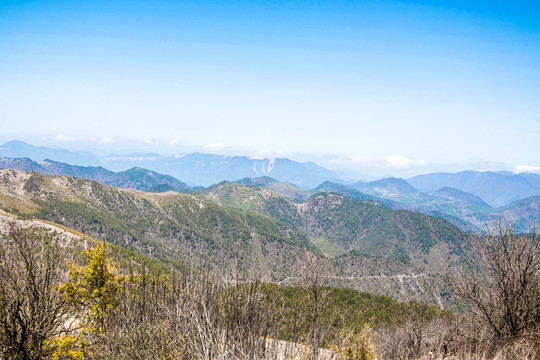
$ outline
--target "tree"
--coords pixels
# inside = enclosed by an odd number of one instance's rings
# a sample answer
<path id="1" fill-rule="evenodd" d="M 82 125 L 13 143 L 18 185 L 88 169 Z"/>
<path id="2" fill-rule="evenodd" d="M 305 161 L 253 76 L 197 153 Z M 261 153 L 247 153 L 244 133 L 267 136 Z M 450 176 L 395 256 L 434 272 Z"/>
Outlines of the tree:
<path id="1" fill-rule="evenodd" d="M 533 227 L 531 233 L 519 235 L 515 233 L 515 227 L 505 220 L 501 218 L 497 224 L 494 231 L 490 231 L 478 238 L 479 262 L 478 268 L 462 269 L 454 279 L 454 292 L 468 304 L 472 309 L 493 331 L 498 336 L 516 336 L 540 324 L 540 238 Z"/>
<path id="2" fill-rule="evenodd" d="M 79 267 L 70 263 L 69 278 L 70 280 L 62 284 L 59 289 L 68 303 L 80 311 L 86 312 L 85 317 L 88 326 L 93 326 L 93 329 L 104 333 L 105 321 L 108 311 L 116 307 L 118 300 L 118 294 L 120 287 L 116 269 L 111 258 L 105 258 L 105 244 L 102 242 L 93 249 L 88 249 L 83 251 L 87 264 Z"/>
<path id="3" fill-rule="evenodd" d="M 305 251 L 297 266 L 298 275 L 300 275 L 302 287 L 304 291 L 304 309 L 306 312 L 305 320 L 307 324 L 306 329 L 308 332 L 308 342 L 311 347 L 311 352 L 310 360 L 316 360 L 319 358 L 319 348 L 325 334 L 325 329 L 324 325 L 331 321 L 324 318 L 324 313 L 329 305 L 330 300 L 328 288 L 330 276 L 328 261 L 321 257 L 310 251 Z"/>
<path id="4" fill-rule="evenodd" d="M 55 350 L 50 347 L 44 346 L 47 340 L 60 335 L 69 331 L 65 326 L 66 320 L 70 315 L 64 299 L 56 290 L 56 286 L 62 281 L 64 272 L 61 267 L 64 262 L 64 254 L 56 236 L 45 229 L 35 228 L 20 228 L 11 223 L 8 235 L 0 237 L 0 358 L 19 359 L 41 359 L 46 357 Z"/>
<path id="5" fill-rule="evenodd" d="M 336 354 L 336 360 L 374 360 L 376 357 L 373 342 L 374 332 L 371 326 L 365 323 L 362 327 L 358 327 L 357 331 L 355 332 L 345 329 L 341 330 L 338 336 L 339 342 L 333 346 L 333 349 Z"/>

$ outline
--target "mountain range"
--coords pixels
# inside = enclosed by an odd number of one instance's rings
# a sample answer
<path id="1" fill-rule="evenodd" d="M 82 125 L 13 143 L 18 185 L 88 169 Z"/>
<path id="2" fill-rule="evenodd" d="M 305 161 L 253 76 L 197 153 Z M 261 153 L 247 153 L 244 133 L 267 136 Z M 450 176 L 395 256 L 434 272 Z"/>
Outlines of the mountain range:
<path id="1" fill-rule="evenodd" d="M 0 170 L 0 207 L 2 211 L 28 219 L 37 218 L 52 222 L 159 260 L 163 263 L 181 263 L 191 267 L 215 269 L 225 278 L 233 278 L 238 272 L 249 273 L 251 277 L 267 281 L 279 281 L 287 284 L 294 283 L 296 261 L 306 250 L 310 249 L 331 260 L 334 285 L 367 290 L 404 299 L 419 293 L 418 273 L 428 277 L 443 273 L 450 264 L 469 258 L 471 249 L 471 235 L 458 229 L 446 220 L 409 211 L 393 210 L 375 201 L 360 201 L 333 193 L 318 193 L 303 201 L 294 201 L 282 195 L 258 186 L 248 186 L 231 182 L 223 182 L 197 193 L 188 194 L 176 192 L 152 193 L 129 189 L 120 189 L 94 181 L 63 175 L 47 175 L 10 169 Z M 441 301 L 440 287 L 434 286 L 434 296 Z"/>
<path id="2" fill-rule="evenodd" d="M 120 188 L 130 188 L 154 192 L 159 192 L 170 190 L 189 192 L 192 188 L 179 180 L 169 175 L 165 175 L 149 170 L 136 167 L 120 172 L 116 173 L 101 167 L 71 165 L 47 159 L 38 162 L 27 158 L 0 158 L 0 168 L 7 168 L 26 171 L 32 171 L 50 175 L 69 175 L 84 179 L 93 180 Z"/>
<path id="3" fill-rule="evenodd" d="M 111 171 L 120 172 L 136 167 L 147 169 L 172 176 L 192 186 L 208 186 L 224 180 L 236 180 L 247 177 L 271 176 L 276 179 L 293 183 L 304 188 L 314 188 L 325 180 L 338 178 L 335 173 L 311 162 L 300 163 L 286 158 L 257 159 L 244 156 L 231 156 L 197 153 L 164 156 L 153 153 L 136 153 L 124 155 L 113 154 L 99 155 L 88 152 L 74 152 L 63 149 L 59 149 L 44 147 L 37 147 L 21 141 L 14 140 L 0 146 L 0 157 L 13 158 L 27 158 L 37 161 L 49 160 L 84 166 L 90 166 L 103 167 Z"/>
<path id="4" fill-rule="evenodd" d="M 195 184 L 208 186 L 223 181 L 231 181 L 248 186 L 258 186 L 282 195 L 297 202 L 302 202 L 319 192 L 332 192 L 358 200 L 369 200 L 376 201 L 395 210 L 408 210 L 444 218 L 465 231 L 480 231 L 503 215 L 515 222 L 518 231 L 529 231 L 535 222 L 540 221 L 539 201 L 540 191 L 540 174 L 515 174 L 508 172 L 484 172 L 468 171 L 457 173 L 436 173 L 417 176 L 409 179 L 387 178 L 369 182 L 346 182 L 336 178 L 336 174 L 313 163 L 301 163 L 286 159 L 255 159 L 239 156 L 227 156 L 195 153 L 166 156 L 151 153 L 122 155 L 98 155 L 88 152 L 72 152 L 68 150 L 34 146 L 20 141 L 12 141 L 0 146 L 0 168 L 10 168 L 47 174 L 64 174 L 97 181 L 117 187 L 160 192 L 171 190 L 184 192 L 199 191 L 204 188 Z M 76 165 L 61 162 L 58 158 L 75 161 Z"/>
<path id="5" fill-rule="evenodd" d="M 502 207 L 492 207 L 477 196 L 454 188 L 444 187 L 429 193 L 423 193 L 417 190 L 404 180 L 395 178 L 388 178 L 370 182 L 361 182 L 351 186 L 327 181 L 311 191 L 297 192 L 292 193 L 305 199 L 320 192 L 335 193 L 361 201 L 375 201 L 395 210 L 408 210 L 446 219 L 456 226 L 466 231 L 483 232 L 502 216 L 515 223 L 517 232 L 529 232 L 535 224 L 540 222 L 540 196 L 534 196 L 519 200 Z M 244 184 L 257 183 L 260 187 L 277 192 L 294 200 L 290 190 L 284 191 L 280 190 L 279 182 L 255 179 L 245 179 L 240 182 Z M 288 184 L 285 188 L 289 188 L 293 185 Z"/>
<path id="6" fill-rule="evenodd" d="M 532 173 L 523 173 L 517 174 L 506 171 L 493 172 L 489 171 L 484 172 L 468 171 L 454 173 L 434 173 L 416 176 L 406 180 L 419 191 L 432 192 L 442 187 L 451 187 L 474 194 L 492 206 L 497 207 L 507 205 L 515 201 L 529 197 L 539 195 L 540 183 L 540 175 Z"/>

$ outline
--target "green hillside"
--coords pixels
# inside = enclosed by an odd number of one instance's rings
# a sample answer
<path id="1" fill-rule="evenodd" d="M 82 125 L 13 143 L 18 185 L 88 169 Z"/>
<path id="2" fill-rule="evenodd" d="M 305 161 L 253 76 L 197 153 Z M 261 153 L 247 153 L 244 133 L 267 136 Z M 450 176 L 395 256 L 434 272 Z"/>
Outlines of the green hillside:
<path id="1" fill-rule="evenodd" d="M 0 173 L 0 203 L 3 209 L 27 218 L 37 217 L 64 225 L 86 234 L 158 259 L 180 262 L 196 266 L 211 266 L 222 270 L 224 277 L 239 271 L 249 271 L 253 276 L 269 280 L 274 276 L 280 277 L 291 271 L 296 257 L 309 244 L 306 239 L 279 221 L 254 213 L 225 208 L 212 201 L 185 194 L 172 192 L 155 194 L 119 189 L 96 182 L 65 176 L 51 176 L 3 169 Z"/>
<path id="2" fill-rule="evenodd" d="M 329 256 L 338 256 L 354 250 L 362 253 L 381 256 L 406 262 L 412 262 L 417 268 L 443 271 L 450 261 L 458 261 L 470 240 L 470 235 L 460 230 L 447 221 L 439 218 L 408 211 L 395 211 L 375 201 L 360 201 L 333 193 L 317 193 L 304 202 L 299 204 L 266 189 L 227 182 L 223 182 L 201 193 L 225 206 L 259 213 L 279 220 L 306 236 L 316 247 Z"/>
<path id="3" fill-rule="evenodd" d="M 54 222 L 88 235 L 153 258 L 163 263 L 182 264 L 199 269 L 208 268 L 219 272 L 222 277 L 231 279 L 247 275 L 251 278 L 266 281 L 281 281 L 294 286 L 297 258 L 308 249 L 316 249 L 318 256 L 334 258 L 332 285 L 393 296 L 402 300 L 417 298 L 422 292 L 417 279 L 444 273 L 451 263 L 462 261 L 468 252 L 470 237 L 445 220 L 407 211 L 395 211 L 375 201 L 360 201 L 332 193 L 318 193 L 302 203 L 298 203 L 272 191 L 258 187 L 224 182 L 196 194 L 184 194 L 176 192 L 154 193 L 116 188 L 99 183 L 67 176 L 53 176 L 4 169 L 0 173 L 0 205 L 2 209 L 27 219 L 36 218 Z M 434 281 L 432 301 L 440 304 L 441 288 Z M 345 257 L 348 253 L 359 255 Z"/>

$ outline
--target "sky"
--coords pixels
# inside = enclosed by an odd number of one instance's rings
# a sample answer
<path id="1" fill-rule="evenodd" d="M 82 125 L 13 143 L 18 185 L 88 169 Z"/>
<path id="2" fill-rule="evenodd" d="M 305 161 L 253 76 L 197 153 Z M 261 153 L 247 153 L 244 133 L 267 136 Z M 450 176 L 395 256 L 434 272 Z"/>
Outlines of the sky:
<path id="1" fill-rule="evenodd" d="M 203 1 L 0 1 L 0 141 L 19 139 L 38 145 L 111 151 L 203 152 L 264 157 L 287 157 L 302 161 L 314 161 L 351 178 L 404 177 L 436 171 L 489 170 L 540 171 L 540 1 Z"/>

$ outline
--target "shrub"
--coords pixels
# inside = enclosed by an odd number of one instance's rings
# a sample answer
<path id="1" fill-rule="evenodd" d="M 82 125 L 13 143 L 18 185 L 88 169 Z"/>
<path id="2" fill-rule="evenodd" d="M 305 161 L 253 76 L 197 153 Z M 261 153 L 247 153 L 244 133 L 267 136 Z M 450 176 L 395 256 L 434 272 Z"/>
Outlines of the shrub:
<path id="1" fill-rule="evenodd" d="M 355 332 L 347 330 L 342 330 L 340 331 L 337 344 L 332 347 L 335 352 L 338 360 L 373 360 L 376 358 L 374 345 L 373 344 L 373 338 L 374 332 L 371 326 L 366 324 Z"/>

